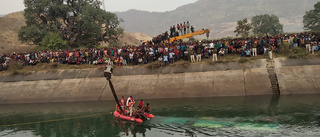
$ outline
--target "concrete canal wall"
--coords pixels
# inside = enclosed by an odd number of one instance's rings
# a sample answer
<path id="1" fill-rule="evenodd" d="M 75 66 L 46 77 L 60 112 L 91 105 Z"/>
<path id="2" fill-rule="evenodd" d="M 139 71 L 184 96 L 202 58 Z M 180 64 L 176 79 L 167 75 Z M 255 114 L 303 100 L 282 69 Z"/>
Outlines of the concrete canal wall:
<path id="1" fill-rule="evenodd" d="M 319 94 L 320 92 L 320 60 L 318 59 L 308 59 L 310 60 L 302 59 L 294 59 L 279 58 L 275 59 L 275 64 L 278 81 L 279 85 L 280 93 L 285 95 L 296 94 Z"/>
<path id="2" fill-rule="evenodd" d="M 152 69 L 145 67 L 121 67 L 115 68 L 112 80 L 113 84 L 118 95 L 118 97 L 132 95 L 137 99 L 166 98 L 205 97 L 228 96 L 237 96 L 260 95 L 273 94 L 268 72 L 266 68 L 267 64 L 266 60 L 257 60 L 257 61 L 240 64 L 236 62 L 208 64 L 188 64 L 163 67 Z M 107 82 L 103 76 L 103 69 L 86 69 L 84 70 L 63 70 L 47 72 L 31 72 L 27 74 L 3 74 L 0 78 L 0 104 L 23 103 L 60 102 L 89 101 L 109 100 L 114 99 Z M 276 70 L 281 94 L 295 94 L 318 93 L 320 86 L 317 85 L 318 81 L 320 66 L 320 61 L 309 62 L 308 64 L 300 64 L 307 62 L 302 60 L 293 60 L 297 62 L 289 65 L 285 59 L 276 59 L 274 63 L 276 66 Z"/>

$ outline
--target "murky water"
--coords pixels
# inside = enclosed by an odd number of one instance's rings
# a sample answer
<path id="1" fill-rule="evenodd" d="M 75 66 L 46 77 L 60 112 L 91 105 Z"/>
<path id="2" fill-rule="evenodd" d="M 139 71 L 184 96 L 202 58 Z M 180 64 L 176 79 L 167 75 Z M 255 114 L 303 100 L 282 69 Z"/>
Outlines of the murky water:
<path id="1" fill-rule="evenodd" d="M 3 105 L 0 106 L 0 136 L 12 136 L 31 137 L 36 136 L 49 137 L 54 136 L 58 137 L 89 136 L 106 137 L 121 136 L 172 137 L 176 137 L 195 136 L 199 137 L 212 136 L 310 136 L 320 136 L 320 95 L 297 95 L 293 96 L 262 96 L 240 97 L 199 98 L 185 99 L 176 99 L 144 100 L 151 104 L 152 112 L 156 117 L 141 124 L 116 120 L 111 113 L 114 111 L 115 104 L 113 101 L 103 102 L 62 103 L 46 104 Z"/>

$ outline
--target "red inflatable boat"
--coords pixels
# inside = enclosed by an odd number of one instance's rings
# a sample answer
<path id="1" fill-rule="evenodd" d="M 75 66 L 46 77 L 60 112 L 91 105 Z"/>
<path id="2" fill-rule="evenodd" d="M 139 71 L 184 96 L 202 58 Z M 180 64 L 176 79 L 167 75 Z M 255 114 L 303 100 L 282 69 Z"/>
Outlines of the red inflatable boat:
<path id="1" fill-rule="evenodd" d="M 131 121 L 139 123 L 141 123 L 144 121 L 142 119 L 128 116 L 120 114 L 118 111 L 114 111 L 114 113 L 113 113 L 115 118 L 124 120 Z M 151 114 L 143 114 L 148 118 L 153 118 L 155 117 Z"/>
<path id="2" fill-rule="evenodd" d="M 153 114 L 149 114 L 145 113 L 144 115 L 148 118 L 154 118 L 154 115 Z"/>

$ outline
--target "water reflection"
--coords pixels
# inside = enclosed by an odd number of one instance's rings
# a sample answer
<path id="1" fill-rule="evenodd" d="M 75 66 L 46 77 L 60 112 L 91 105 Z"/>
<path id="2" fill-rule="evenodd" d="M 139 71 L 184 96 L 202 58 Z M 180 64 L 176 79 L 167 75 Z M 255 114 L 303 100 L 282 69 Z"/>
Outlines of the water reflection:
<path id="1" fill-rule="evenodd" d="M 144 100 L 151 104 L 152 112 L 155 116 L 155 118 L 140 124 L 115 119 L 110 112 L 114 111 L 114 101 L 98 102 L 66 103 L 14 105 L 0 105 L 0 136 L 39 136 L 46 137 L 53 136 L 62 137 L 85 136 L 106 136 L 110 137 L 117 136 L 140 136 L 144 137 L 149 136 L 176 136 L 230 136 L 234 135 L 253 136 L 257 135 L 262 136 L 276 135 L 301 136 L 303 135 L 316 136 L 320 135 L 320 104 L 319 95 L 301 95 L 297 96 L 263 96 L 241 97 L 200 98 L 180 99 L 170 99 Z"/>
<path id="2" fill-rule="evenodd" d="M 272 99 L 271 97 L 269 108 L 268 106 L 269 113 L 271 116 L 275 116 L 276 114 L 276 110 L 279 102 L 280 96 L 281 95 L 275 94 L 277 95 L 272 95 Z"/>
<path id="3" fill-rule="evenodd" d="M 135 136 L 140 135 L 144 137 L 146 136 L 146 132 L 147 130 L 151 130 L 151 126 L 139 124 L 137 123 L 129 122 L 115 119 L 114 121 L 114 125 L 113 123 L 112 126 L 117 127 L 122 131 L 122 135 L 121 133 L 120 136 L 127 136 L 131 135 Z"/>

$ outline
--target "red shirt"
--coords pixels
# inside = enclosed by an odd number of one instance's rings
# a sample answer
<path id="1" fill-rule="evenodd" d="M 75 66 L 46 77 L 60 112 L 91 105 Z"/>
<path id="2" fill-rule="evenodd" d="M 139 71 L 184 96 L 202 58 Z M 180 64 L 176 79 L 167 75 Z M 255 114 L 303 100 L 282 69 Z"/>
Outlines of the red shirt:
<path id="1" fill-rule="evenodd" d="M 173 49 L 174 47 L 171 45 L 169 49 Z"/>
<path id="2" fill-rule="evenodd" d="M 163 48 L 159 48 L 159 53 L 163 53 Z"/>
<path id="3" fill-rule="evenodd" d="M 120 103 L 121 106 L 125 106 L 125 99 L 121 98 Z"/>
<path id="4" fill-rule="evenodd" d="M 174 50 L 175 55 L 178 55 L 179 54 L 179 50 L 177 49 Z"/>
<path id="5" fill-rule="evenodd" d="M 77 50 L 75 53 L 75 57 L 79 57 L 79 52 Z"/>
<path id="6" fill-rule="evenodd" d="M 140 108 L 142 108 L 144 104 L 144 102 L 143 101 L 139 101 L 138 106 Z"/>

